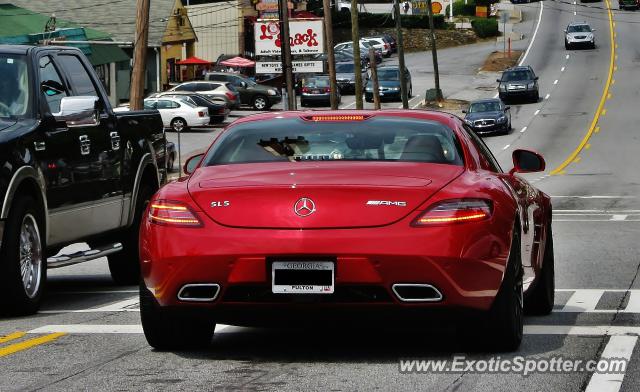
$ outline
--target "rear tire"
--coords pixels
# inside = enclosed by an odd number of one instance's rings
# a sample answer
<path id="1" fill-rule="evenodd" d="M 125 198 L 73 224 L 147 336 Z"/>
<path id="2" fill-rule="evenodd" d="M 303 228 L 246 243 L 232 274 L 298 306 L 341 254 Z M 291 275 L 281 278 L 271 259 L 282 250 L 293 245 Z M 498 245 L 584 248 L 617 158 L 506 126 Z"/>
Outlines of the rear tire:
<path id="1" fill-rule="evenodd" d="M 513 237 L 511 250 L 503 281 L 490 311 L 486 330 L 492 349 L 499 351 L 515 351 L 520 345 L 523 335 L 523 274 L 520 247 L 521 248 L 519 233 L 516 233 Z"/>
<path id="2" fill-rule="evenodd" d="M 252 101 L 252 105 L 255 110 L 259 110 L 260 111 L 269 109 L 269 105 L 268 100 L 265 96 L 261 95 L 257 95 L 253 97 Z"/>
<path id="3" fill-rule="evenodd" d="M 205 315 L 186 311 L 182 312 L 163 309 L 158 305 L 155 299 L 142 282 L 140 288 L 140 313 L 143 330 L 148 343 L 153 347 L 159 350 L 170 350 L 201 349 L 209 346 L 215 330 L 215 323 L 212 318 Z"/>
<path id="4" fill-rule="evenodd" d="M 176 132 L 182 132 L 188 130 L 187 123 L 183 118 L 176 118 L 171 121 L 170 125 L 172 130 Z"/>
<path id="5" fill-rule="evenodd" d="M 124 285 L 132 285 L 139 282 L 140 276 L 139 245 L 139 232 L 142 216 L 151 198 L 155 192 L 154 188 L 147 183 L 142 183 L 136 200 L 135 213 L 133 224 L 125 232 L 121 240 L 123 247 L 122 251 L 107 256 L 109 268 L 112 278 L 117 284 Z"/>
<path id="6" fill-rule="evenodd" d="M 15 202 L 10 211 L 6 222 L 4 235 L 0 252 L 0 313 L 8 315 L 27 315 L 35 313 L 39 308 L 43 295 L 46 278 L 46 247 L 42 214 L 34 198 L 23 195 L 16 195 Z"/>
<path id="7" fill-rule="evenodd" d="M 549 225 L 542 267 L 537 281 L 532 289 L 533 290 L 527 297 L 525 301 L 525 309 L 528 314 L 537 315 L 547 315 L 551 313 L 553 309 L 555 296 L 555 274 L 554 259 L 553 240 L 551 226 Z"/>

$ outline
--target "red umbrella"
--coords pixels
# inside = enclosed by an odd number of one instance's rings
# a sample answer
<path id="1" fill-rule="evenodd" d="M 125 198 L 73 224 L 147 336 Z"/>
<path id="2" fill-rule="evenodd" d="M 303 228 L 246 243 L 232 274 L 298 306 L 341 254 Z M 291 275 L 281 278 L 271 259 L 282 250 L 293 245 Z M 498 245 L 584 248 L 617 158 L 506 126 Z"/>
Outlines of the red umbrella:
<path id="1" fill-rule="evenodd" d="M 233 67 L 254 67 L 255 65 L 255 61 L 254 61 L 240 57 L 235 57 L 230 59 L 222 61 L 219 63 L 222 65 Z"/>
<path id="2" fill-rule="evenodd" d="M 184 60 L 179 61 L 175 64 L 182 65 L 205 65 L 212 64 L 212 62 L 207 61 L 194 56 L 188 58 Z"/>

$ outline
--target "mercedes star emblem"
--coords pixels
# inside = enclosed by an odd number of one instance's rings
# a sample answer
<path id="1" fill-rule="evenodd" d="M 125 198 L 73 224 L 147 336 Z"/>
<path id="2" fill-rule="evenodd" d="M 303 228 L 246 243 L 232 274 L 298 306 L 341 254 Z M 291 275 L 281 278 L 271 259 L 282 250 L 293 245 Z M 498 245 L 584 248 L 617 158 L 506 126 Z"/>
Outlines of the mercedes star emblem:
<path id="1" fill-rule="evenodd" d="M 296 202 L 294 206 L 294 211 L 298 216 L 302 217 L 306 217 L 312 214 L 316 211 L 316 207 L 314 201 L 308 198 L 303 197 Z"/>

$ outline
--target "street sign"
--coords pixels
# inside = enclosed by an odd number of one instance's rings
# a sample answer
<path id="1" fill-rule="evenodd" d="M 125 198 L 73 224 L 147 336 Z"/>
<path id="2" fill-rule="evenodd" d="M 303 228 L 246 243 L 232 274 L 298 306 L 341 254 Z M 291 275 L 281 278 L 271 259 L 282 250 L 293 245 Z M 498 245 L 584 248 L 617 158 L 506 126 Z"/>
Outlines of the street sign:
<path id="1" fill-rule="evenodd" d="M 293 73 L 320 73 L 324 72 L 324 68 L 323 61 L 293 61 L 292 63 Z M 271 62 L 256 62 L 256 66 L 255 70 L 256 74 L 267 74 L 282 73 L 281 62 L 276 61 Z"/>
<path id="2" fill-rule="evenodd" d="M 291 55 L 314 54 L 319 54 L 324 53 L 324 38 L 323 21 L 320 19 L 290 19 L 289 27 L 290 33 Z M 280 34 L 280 26 L 278 20 L 258 20 L 254 26 L 255 48 L 255 55 L 260 56 L 273 56 L 280 55 L 281 51 Z"/>

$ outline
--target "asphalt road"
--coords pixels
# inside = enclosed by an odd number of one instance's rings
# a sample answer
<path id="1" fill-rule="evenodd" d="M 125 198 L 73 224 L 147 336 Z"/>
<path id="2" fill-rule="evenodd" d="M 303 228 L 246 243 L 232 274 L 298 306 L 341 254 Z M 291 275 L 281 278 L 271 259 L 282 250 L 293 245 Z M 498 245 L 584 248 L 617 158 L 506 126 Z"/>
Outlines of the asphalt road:
<path id="1" fill-rule="evenodd" d="M 47 300 L 41 314 L 26 318 L 0 319 L 0 336 L 15 334 L 0 340 L 0 391 L 23 390 L 229 390 L 284 391 L 317 390 L 350 391 L 355 390 L 514 391 L 640 391 L 640 350 L 636 348 L 640 317 L 639 247 L 640 227 L 640 137 L 637 131 L 640 54 L 636 41 L 640 31 L 640 13 L 613 11 L 611 24 L 604 2 L 576 5 L 548 1 L 523 5 L 526 21 L 519 26 L 528 38 L 516 45 L 528 50 L 524 63 L 532 65 L 540 78 L 541 102 L 512 105 L 514 131 L 509 135 L 484 138 L 506 171 L 511 167 L 510 156 L 514 148 L 533 148 L 542 153 L 547 161 L 546 173 L 528 176 L 536 185 L 553 197 L 556 271 L 556 309 L 550 317 L 526 317 L 525 337 L 519 352 L 499 355 L 501 359 L 561 357 L 582 360 L 618 357 L 631 360 L 623 374 L 604 375 L 586 371 L 561 373 L 503 374 L 464 371 L 453 373 L 400 373 L 399 358 L 448 359 L 465 353 L 471 360 L 489 360 L 493 354 L 480 351 L 468 352 L 447 326 L 432 326 L 411 331 L 394 329 L 394 321 L 365 330 L 295 330 L 267 330 L 220 326 L 210 348 L 194 352 L 162 353 L 150 349 L 140 331 L 136 288 L 113 286 L 103 259 L 51 272 Z M 495 76 L 468 73 L 482 62 L 469 55 L 499 49 L 493 42 L 441 51 L 444 92 L 461 98 L 495 95 Z M 568 21 L 585 19 L 597 29 L 597 49 L 565 51 L 562 32 Z M 423 54 L 407 55 L 417 95 L 433 85 L 429 55 Z M 204 130 L 182 134 L 184 152 L 205 148 L 217 130 Z"/>

